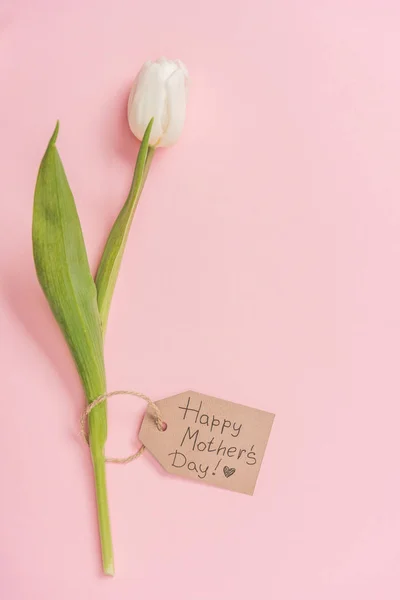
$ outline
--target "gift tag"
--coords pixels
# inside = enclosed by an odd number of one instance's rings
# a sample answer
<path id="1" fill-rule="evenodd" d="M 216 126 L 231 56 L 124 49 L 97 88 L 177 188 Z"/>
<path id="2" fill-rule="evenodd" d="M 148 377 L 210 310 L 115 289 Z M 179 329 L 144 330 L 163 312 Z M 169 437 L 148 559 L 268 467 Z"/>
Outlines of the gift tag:
<path id="1" fill-rule="evenodd" d="M 167 428 L 162 432 L 157 428 L 151 406 L 146 412 L 139 434 L 139 439 L 167 472 L 252 496 L 274 419 L 274 414 L 191 391 L 156 401 Z"/>

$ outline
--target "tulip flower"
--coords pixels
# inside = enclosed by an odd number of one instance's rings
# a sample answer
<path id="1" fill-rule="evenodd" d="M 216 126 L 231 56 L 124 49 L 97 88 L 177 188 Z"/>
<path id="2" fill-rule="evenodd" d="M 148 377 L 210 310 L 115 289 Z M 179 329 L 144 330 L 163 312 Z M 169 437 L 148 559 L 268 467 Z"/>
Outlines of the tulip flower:
<path id="1" fill-rule="evenodd" d="M 154 62 L 148 60 L 144 65 L 136 78 L 131 91 L 128 104 L 128 119 L 131 130 L 138 139 L 142 140 L 150 119 L 154 118 L 149 144 L 151 146 L 169 146 L 175 144 L 182 132 L 186 113 L 188 78 L 188 72 L 184 64 L 179 60 L 169 60 L 165 58 L 161 58 Z"/>

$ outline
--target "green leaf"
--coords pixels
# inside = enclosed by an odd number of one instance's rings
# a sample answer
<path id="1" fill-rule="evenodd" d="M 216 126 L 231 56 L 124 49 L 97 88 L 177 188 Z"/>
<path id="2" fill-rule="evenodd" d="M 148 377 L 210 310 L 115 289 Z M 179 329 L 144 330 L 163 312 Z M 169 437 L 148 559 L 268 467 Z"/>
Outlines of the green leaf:
<path id="1" fill-rule="evenodd" d="M 106 388 L 101 322 L 97 304 L 97 291 L 90 271 L 80 223 L 73 196 L 68 183 L 61 160 L 55 145 L 59 127 L 58 122 L 40 166 L 35 190 L 32 233 L 34 259 L 38 278 L 54 315 L 71 350 L 89 402 L 105 392 Z M 104 570 L 109 574 L 113 574 L 113 560 L 107 498 L 105 483 L 105 471 L 103 450 L 107 435 L 106 406 L 103 402 L 91 412 L 89 420 L 90 443 L 95 475 L 100 532 L 102 544 Z"/>
<path id="2" fill-rule="evenodd" d="M 105 378 L 101 324 L 97 305 L 96 290 L 90 271 L 80 223 L 71 191 L 55 144 L 59 127 L 58 122 L 40 166 L 35 190 L 32 233 L 34 258 L 38 278 L 55 317 L 61 328 L 75 360 L 88 400 L 92 400 L 104 392 Z M 106 437 L 106 424 L 104 420 L 104 442 Z M 96 410 L 92 413 L 105 412 Z"/>
<path id="3" fill-rule="evenodd" d="M 95 279 L 97 290 L 97 299 L 103 330 L 103 335 L 105 335 L 110 305 L 132 221 L 147 175 L 155 149 L 149 146 L 149 141 L 153 120 L 152 118 L 147 127 L 139 150 L 132 183 L 127 199 L 114 224 L 107 240 Z"/>

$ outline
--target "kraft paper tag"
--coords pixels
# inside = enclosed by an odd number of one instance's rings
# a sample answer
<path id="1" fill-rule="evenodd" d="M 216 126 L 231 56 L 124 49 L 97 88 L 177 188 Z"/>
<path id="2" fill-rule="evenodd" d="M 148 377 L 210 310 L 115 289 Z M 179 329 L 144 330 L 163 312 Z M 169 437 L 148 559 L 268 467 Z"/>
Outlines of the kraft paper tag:
<path id="1" fill-rule="evenodd" d="M 160 400 L 155 403 L 161 411 L 162 417 L 167 426 L 165 431 L 158 431 L 151 408 L 147 409 L 139 434 L 139 439 L 167 472 L 213 485 L 230 490 L 252 495 L 254 490 L 275 415 L 258 409 L 252 408 L 195 392 L 190 391 Z"/>

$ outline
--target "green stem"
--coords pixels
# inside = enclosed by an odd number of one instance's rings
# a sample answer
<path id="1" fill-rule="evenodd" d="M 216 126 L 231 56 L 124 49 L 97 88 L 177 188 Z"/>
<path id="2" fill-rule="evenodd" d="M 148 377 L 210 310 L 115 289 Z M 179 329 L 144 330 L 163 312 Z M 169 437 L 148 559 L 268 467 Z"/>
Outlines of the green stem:
<path id="1" fill-rule="evenodd" d="M 95 445 L 91 446 L 91 451 L 95 482 L 97 507 L 98 521 L 101 545 L 103 570 L 106 575 L 114 576 L 114 564 L 113 551 L 109 513 L 106 482 L 105 462 L 103 450 L 99 452 Z"/>
<path id="2" fill-rule="evenodd" d="M 96 497 L 98 521 L 102 558 L 103 570 L 106 575 L 114 575 L 114 563 L 110 521 L 107 492 L 104 450 L 107 434 L 107 422 L 106 401 L 92 409 L 88 419 L 90 448 L 93 467 Z M 100 379 L 94 377 L 85 388 L 87 398 L 91 400 L 106 392 L 106 387 L 105 376 Z"/>
<path id="3" fill-rule="evenodd" d="M 91 453 L 94 472 L 96 495 L 98 522 L 100 538 L 102 557 L 103 570 L 106 575 L 114 576 L 114 562 L 112 540 L 109 512 L 106 479 L 104 451 L 96 442 L 91 440 Z M 131 216 L 129 220 L 129 227 L 131 222 L 148 174 L 155 149 L 153 147 L 149 147 L 145 165 L 139 189 L 135 194 L 134 203 Z M 103 320 L 103 337 L 104 337 L 110 303 L 109 302 L 105 310 L 99 307 Z M 96 431 L 96 424 L 91 420 L 96 418 L 96 410 L 101 407 L 96 407 L 89 417 L 90 430 Z M 132 200 L 132 193 L 133 183 L 127 200 Z"/>
<path id="4" fill-rule="evenodd" d="M 132 184 L 127 199 L 114 224 L 106 243 L 95 280 L 97 291 L 97 302 L 102 328 L 103 340 L 105 335 L 110 305 L 125 247 L 133 217 L 150 168 L 155 149 L 148 144 L 153 118 L 147 128 L 138 154 Z M 90 443 L 95 480 L 98 519 L 102 553 L 103 569 L 105 574 L 113 576 L 114 570 L 113 551 L 109 515 L 106 482 L 104 448 L 105 439 L 100 439 L 95 433 L 101 429 L 102 418 L 106 418 L 105 414 L 105 402 L 94 409 L 89 416 Z M 88 393 L 87 398 L 93 398 L 99 396 Z M 103 413 L 97 411 L 102 408 L 104 409 Z M 106 432 L 106 424 L 102 423 Z"/>

